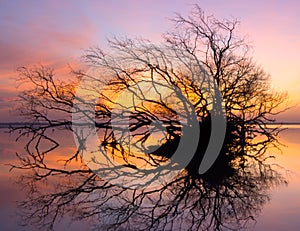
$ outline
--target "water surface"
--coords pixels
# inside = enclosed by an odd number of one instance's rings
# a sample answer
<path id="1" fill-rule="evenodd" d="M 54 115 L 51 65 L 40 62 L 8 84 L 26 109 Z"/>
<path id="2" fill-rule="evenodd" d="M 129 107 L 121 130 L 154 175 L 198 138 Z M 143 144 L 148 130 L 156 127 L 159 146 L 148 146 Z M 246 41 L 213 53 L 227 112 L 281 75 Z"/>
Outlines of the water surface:
<path id="1" fill-rule="evenodd" d="M 300 126 L 287 126 L 290 128 L 280 133 L 280 140 L 283 145 L 280 150 L 273 150 L 276 155 L 276 163 L 282 167 L 279 168 L 286 177 L 289 182 L 287 186 L 283 186 L 275 187 L 270 189 L 270 196 L 271 200 L 264 206 L 262 211 L 255 224 L 250 230 L 299 230 L 300 224 L 300 202 L 299 198 L 300 194 Z M 11 135 L 7 133 L 5 127 L 0 130 L 0 155 L 1 159 L 0 176 L 0 226 L 0 230 L 35 230 L 31 227 L 22 227 L 18 225 L 18 217 L 15 215 L 18 211 L 15 201 L 25 199 L 24 193 L 20 187 L 13 182 L 16 178 L 17 172 L 9 172 L 9 166 L 5 165 L 17 161 L 15 154 L 17 152 L 23 152 L 24 141 L 19 142 L 15 142 L 16 135 Z M 56 228 L 56 230 L 89 230 L 88 224 L 83 222 L 69 223 L 69 219 L 64 219 Z M 66 143 L 65 148 L 72 148 L 73 143 L 71 139 Z"/>

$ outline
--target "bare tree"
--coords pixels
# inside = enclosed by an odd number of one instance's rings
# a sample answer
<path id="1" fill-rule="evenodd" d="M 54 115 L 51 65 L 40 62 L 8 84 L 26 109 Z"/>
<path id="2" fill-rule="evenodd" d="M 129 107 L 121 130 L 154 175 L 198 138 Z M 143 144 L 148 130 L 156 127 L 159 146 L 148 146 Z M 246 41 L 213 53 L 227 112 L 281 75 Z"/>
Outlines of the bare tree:
<path id="1" fill-rule="evenodd" d="M 67 215 L 71 215 L 74 219 L 85 219 L 93 221 L 96 229 L 133 230 L 220 230 L 229 229 L 236 230 L 247 226 L 255 217 L 268 199 L 268 189 L 285 181 L 265 160 L 272 157 L 265 152 L 271 146 L 276 146 L 279 127 L 268 128 L 286 95 L 273 92 L 268 83 L 268 75 L 247 56 L 248 47 L 245 41 L 234 33 L 239 22 L 228 20 L 221 21 L 211 16 L 206 17 L 200 7 L 196 6 L 188 18 L 178 15 L 174 18 L 175 26 L 174 30 L 165 34 L 165 45 L 158 46 L 146 40 L 114 39 L 109 41 L 110 53 L 97 48 L 89 49 L 84 56 L 85 61 L 99 72 L 74 72 L 75 80 L 67 82 L 59 81 L 55 78 L 53 70 L 42 66 L 31 68 L 23 67 L 19 69 L 21 83 L 29 82 L 32 87 L 21 93 L 19 106 L 20 114 L 27 118 L 28 124 L 11 130 L 19 132 L 18 140 L 26 136 L 28 140 L 24 154 L 18 153 L 19 164 L 13 164 L 11 168 L 24 170 L 24 175 L 19 181 L 29 188 L 28 199 L 19 204 L 24 210 L 23 217 L 26 222 L 45 228 L 53 229 L 56 221 Z M 84 132 L 81 127 L 95 126 L 101 151 L 120 162 L 119 168 L 109 168 L 102 174 L 113 172 L 116 179 L 124 177 L 126 171 L 144 168 L 142 177 L 146 176 L 151 168 L 158 168 L 163 165 L 167 169 L 166 174 L 173 171 L 170 160 L 180 145 L 180 140 L 184 139 L 194 128 L 201 130 L 201 136 L 196 138 L 197 144 L 195 151 L 184 168 L 176 177 L 153 188 L 134 188 L 122 187 L 113 183 L 90 169 L 84 160 L 84 153 L 87 149 L 87 141 L 91 134 Z M 212 132 L 212 120 L 213 116 L 226 117 L 227 127 L 224 142 L 217 159 L 211 168 L 203 174 L 198 171 L 200 165 L 203 160 Z M 64 161 L 56 164 L 51 164 L 51 154 L 55 153 L 65 141 L 59 137 L 69 136 L 74 135 L 78 145 L 73 152 L 63 150 Z M 163 139 L 155 145 L 149 145 L 151 133 L 164 133 Z M 119 99 L 125 90 L 131 98 L 130 104 Z M 81 97 L 76 90 L 79 85 L 88 92 L 87 97 Z M 115 121 L 122 122 L 128 120 L 128 129 L 114 126 Z M 123 114 L 114 113 L 114 107 L 122 108 Z M 86 124 L 74 122 L 74 117 L 83 119 Z M 96 103 L 89 100 L 91 96 L 97 96 Z M 159 172 L 149 180 L 154 180 L 163 172 Z M 127 140 L 129 131 L 134 140 Z M 221 97 L 215 97 L 218 91 Z M 181 155 L 188 155 L 183 150 Z M 206 77 L 205 72 L 213 78 Z"/>

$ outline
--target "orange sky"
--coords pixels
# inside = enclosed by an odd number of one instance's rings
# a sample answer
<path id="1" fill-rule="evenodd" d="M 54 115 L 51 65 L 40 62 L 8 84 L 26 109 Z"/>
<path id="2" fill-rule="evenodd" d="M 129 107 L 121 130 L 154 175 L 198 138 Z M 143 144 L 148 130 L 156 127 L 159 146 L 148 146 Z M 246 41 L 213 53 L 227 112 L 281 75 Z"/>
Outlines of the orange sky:
<path id="1" fill-rule="evenodd" d="M 242 1 L 234 0 L 230 1 L 212 0 L 188 1 L 182 0 L 173 1 L 169 0 L 163 1 L 133 1 L 126 0 L 124 1 L 84 1 L 48 1 L 44 2 L 30 1 L 8 1 L 0 3 L 0 26 L 1 30 L 0 45 L 0 121 L 3 122 L 16 120 L 8 112 L 14 98 L 17 94 L 15 89 L 16 85 L 12 78 L 16 76 L 15 68 L 22 65 L 45 64 L 60 68 L 66 67 L 68 63 L 77 63 L 84 50 L 95 45 L 105 48 L 105 39 L 113 36 L 144 37 L 159 43 L 161 39 L 160 35 L 171 27 L 171 23 L 167 18 L 172 16 L 175 11 L 186 15 L 192 8 L 191 4 L 196 3 L 205 10 L 207 14 L 213 14 L 219 18 L 228 18 L 233 17 L 238 18 L 241 22 L 239 33 L 246 36 L 253 49 L 252 53 L 255 61 L 266 69 L 272 78 L 272 84 L 275 89 L 289 92 L 291 104 L 295 105 L 300 103 L 300 74 L 298 53 L 300 53 L 300 2 L 296 0 L 280 1 Z M 300 107 L 296 107 L 279 117 L 279 121 L 300 121 Z"/>

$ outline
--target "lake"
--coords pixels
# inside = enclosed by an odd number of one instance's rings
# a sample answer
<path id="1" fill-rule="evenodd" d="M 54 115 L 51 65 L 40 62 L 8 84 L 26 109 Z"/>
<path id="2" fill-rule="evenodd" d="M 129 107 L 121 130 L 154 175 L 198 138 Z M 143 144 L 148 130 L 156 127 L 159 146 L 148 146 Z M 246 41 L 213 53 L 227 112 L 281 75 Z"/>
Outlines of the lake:
<path id="1" fill-rule="evenodd" d="M 281 151 L 276 150 L 276 163 L 285 169 L 281 169 L 288 182 L 288 186 L 282 185 L 274 188 L 270 188 L 270 201 L 264 205 L 260 214 L 256 219 L 250 230 L 299 230 L 300 224 L 300 201 L 298 198 L 300 195 L 300 126 L 288 126 L 288 129 L 282 132 L 279 137 L 282 144 Z M 14 156 L 16 152 L 22 152 L 24 142 L 15 143 L 15 135 L 10 135 L 4 132 L 7 130 L 3 127 L 0 131 L 0 155 L 1 159 L 0 176 L 0 221 L 0 230 L 13 230 L 17 231 L 26 230 L 34 230 L 34 227 L 23 227 L 18 225 L 18 217 L 16 216 L 18 209 L 15 201 L 25 199 L 24 193 L 20 187 L 14 183 L 16 176 L 16 172 L 9 172 L 9 167 L 5 164 L 13 163 L 18 159 Z M 89 224 L 82 222 L 70 223 L 70 220 L 64 218 L 55 230 L 89 230 Z M 67 145 L 71 146 L 75 144 L 70 141 Z"/>

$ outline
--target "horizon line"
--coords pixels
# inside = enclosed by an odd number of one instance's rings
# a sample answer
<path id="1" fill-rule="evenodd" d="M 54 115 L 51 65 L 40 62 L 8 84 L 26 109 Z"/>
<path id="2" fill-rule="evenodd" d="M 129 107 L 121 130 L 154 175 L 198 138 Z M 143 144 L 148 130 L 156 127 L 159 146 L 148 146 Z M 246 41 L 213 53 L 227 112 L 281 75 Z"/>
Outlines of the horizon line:
<path id="1" fill-rule="evenodd" d="M 20 126 L 33 125 L 33 126 L 40 125 L 49 125 L 49 123 L 45 122 L 37 122 L 33 123 L 27 122 L 0 122 L 0 128 L 11 128 Z M 272 122 L 264 123 L 267 125 L 300 125 L 300 122 L 292 122 L 286 121 L 284 122 Z M 71 124 L 73 123 L 70 121 L 66 121 L 64 125 Z M 54 123 L 53 125 L 55 125 Z"/>

